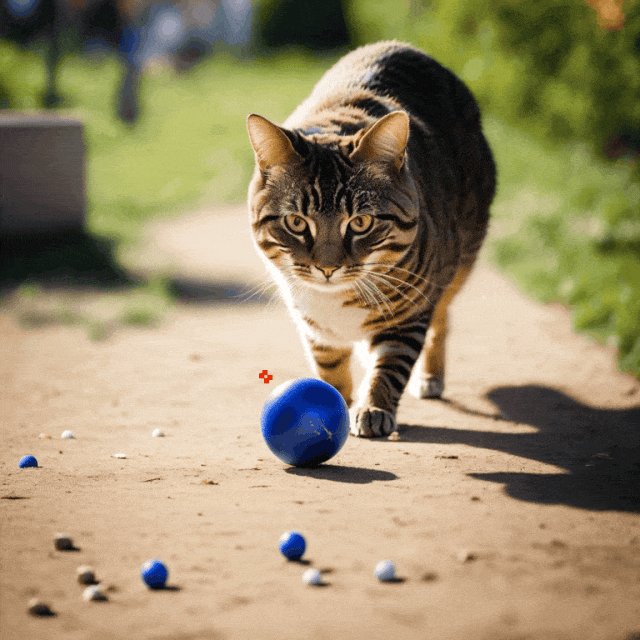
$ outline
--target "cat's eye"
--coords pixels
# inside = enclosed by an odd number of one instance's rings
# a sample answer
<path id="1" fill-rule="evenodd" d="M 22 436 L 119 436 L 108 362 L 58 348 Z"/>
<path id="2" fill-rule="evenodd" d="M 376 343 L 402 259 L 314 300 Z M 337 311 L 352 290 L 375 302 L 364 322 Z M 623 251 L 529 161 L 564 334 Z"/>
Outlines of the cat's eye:
<path id="1" fill-rule="evenodd" d="M 284 217 L 285 224 L 290 231 L 295 234 L 302 234 L 307 227 L 306 221 L 300 216 L 294 214 L 290 214 Z"/>
<path id="2" fill-rule="evenodd" d="M 369 230 L 373 224 L 373 217 L 369 215 L 358 215 L 349 222 L 351 228 L 354 233 L 362 234 Z"/>

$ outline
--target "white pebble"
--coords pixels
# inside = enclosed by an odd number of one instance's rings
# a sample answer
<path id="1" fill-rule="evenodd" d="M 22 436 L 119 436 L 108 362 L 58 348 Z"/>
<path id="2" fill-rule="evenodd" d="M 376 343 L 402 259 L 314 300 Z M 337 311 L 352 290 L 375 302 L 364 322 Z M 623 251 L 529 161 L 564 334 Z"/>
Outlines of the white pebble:
<path id="1" fill-rule="evenodd" d="M 55 548 L 58 550 L 73 550 L 74 546 L 72 538 L 68 535 L 64 534 L 56 534 L 54 541 Z"/>
<path id="2" fill-rule="evenodd" d="M 303 574 L 302 579 L 306 584 L 311 585 L 318 585 L 322 584 L 322 576 L 320 572 L 315 569 L 311 568 L 306 570 Z"/>
<path id="3" fill-rule="evenodd" d="M 164 437 L 165 435 L 164 433 L 161 429 L 157 428 L 152 432 L 152 437 Z"/>
<path id="4" fill-rule="evenodd" d="M 391 561 L 387 560 L 383 560 L 376 564 L 374 572 L 378 580 L 385 582 L 394 580 L 395 576 L 395 566 Z"/>
<path id="5" fill-rule="evenodd" d="M 99 585 L 94 585 L 86 588 L 83 593 L 83 599 L 87 601 L 106 601 L 107 599 L 106 595 L 104 594 Z"/>
<path id="6" fill-rule="evenodd" d="M 398 431 L 394 431 L 388 436 L 388 440 L 391 441 L 400 441 L 401 439 L 400 435 Z"/>
<path id="7" fill-rule="evenodd" d="M 61 438 L 66 439 L 73 439 L 74 437 L 73 433 L 69 430 L 62 431 Z"/>
<path id="8" fill-rule="evenodd" d="M 80 584 L 91 585 L 96 583 L 95 572 L 93 568 L 84 564 L 83 566 L 78 567 L 77 572 L 78 576 L 77 579 Z"/>
<path id="9" fill-rule="evenodd" d="M 117 453 L 112 455 L 112 457 L 120 459 L 126 459 L 126 457 L 127 457 L 125 453 Z"/>

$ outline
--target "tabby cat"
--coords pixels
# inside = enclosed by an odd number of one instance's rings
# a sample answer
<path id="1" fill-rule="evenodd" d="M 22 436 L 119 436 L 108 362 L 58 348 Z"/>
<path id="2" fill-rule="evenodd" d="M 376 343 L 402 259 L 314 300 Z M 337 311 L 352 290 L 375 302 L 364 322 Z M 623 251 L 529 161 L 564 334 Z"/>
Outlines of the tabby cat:
<path id="1" fill-rule="evenodd" d="M 411 385 L 412 394 L 420 398 L 439 398 L 444 388 L 444 354 L 447 307 L 469 273 L 487 231 L 489 207 L 495 193 L 495 167 L 488 144 L 482 134 L 479 109 L 469 90 L 456 76 L 427 55 L 409 45 L 393 41 L 360 47 L 337 62 L 281 127 L 254 113 L 248 117 L 248 129 L 257 164 L 249 189 L 249 206 L 254 244 L 279 287 L 316 374 L 338 390 L 351 408 L 351 433 L 365 437 L 389 435 L 397 430 L 396 410 L 415 363 L 424 351 Z M 359 343 L 369 369 L 353 406 L 350 362 L 353 346 Z"/>

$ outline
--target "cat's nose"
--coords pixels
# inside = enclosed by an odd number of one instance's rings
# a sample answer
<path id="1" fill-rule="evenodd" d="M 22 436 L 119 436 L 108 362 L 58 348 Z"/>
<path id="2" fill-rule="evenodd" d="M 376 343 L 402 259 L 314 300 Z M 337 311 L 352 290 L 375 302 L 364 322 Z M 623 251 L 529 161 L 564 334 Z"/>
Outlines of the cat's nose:
<path id="1" fill-rule="evenodd" d="M 316 265 L 316 268 L 323 272 L 323 273 L 327 279 L 329 279 L 333 273 L 339 269 L 339 267 L 320 267 Z"/>

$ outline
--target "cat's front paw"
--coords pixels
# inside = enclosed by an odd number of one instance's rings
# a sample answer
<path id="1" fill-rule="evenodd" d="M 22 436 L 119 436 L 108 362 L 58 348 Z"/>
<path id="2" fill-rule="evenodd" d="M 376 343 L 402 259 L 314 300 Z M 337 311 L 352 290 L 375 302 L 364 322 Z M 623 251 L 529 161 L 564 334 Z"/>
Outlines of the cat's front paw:
<path id="1" fill-rule="evenodd" d="M 409 384 L 409 392 L 418 399 L 429 399 L 440 398 L 444 390 L 444 380 L 440 378 L 431 376 L 419 379 Z"/>
<path id="2" fill-rule="evenodd" d="M 385 410 L 373 407 L 367 407 L 354 410 L 351 416 L 351 434 L 360 437 L 376 437 L 387 436 L 393 432 L 397 431 L 397 423 L 394 415 Z"/>

